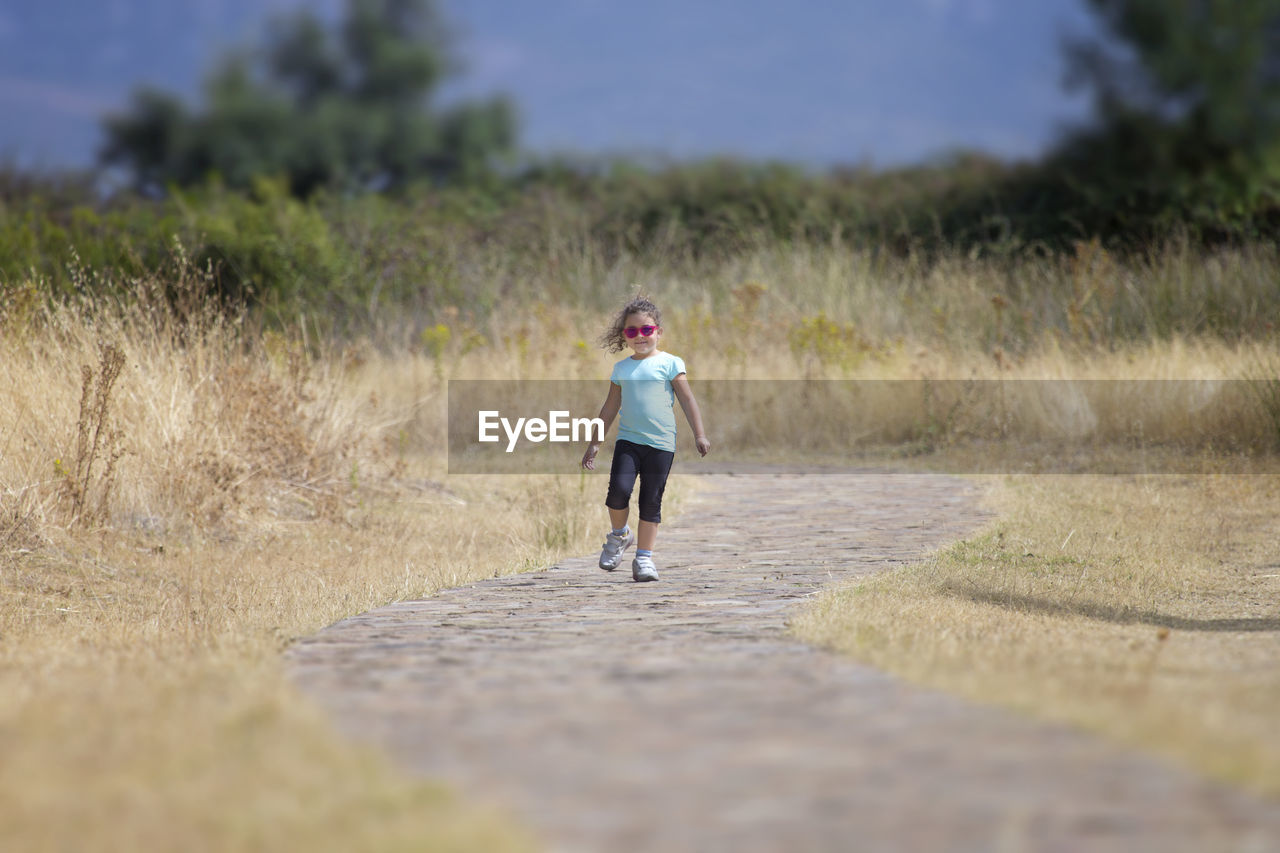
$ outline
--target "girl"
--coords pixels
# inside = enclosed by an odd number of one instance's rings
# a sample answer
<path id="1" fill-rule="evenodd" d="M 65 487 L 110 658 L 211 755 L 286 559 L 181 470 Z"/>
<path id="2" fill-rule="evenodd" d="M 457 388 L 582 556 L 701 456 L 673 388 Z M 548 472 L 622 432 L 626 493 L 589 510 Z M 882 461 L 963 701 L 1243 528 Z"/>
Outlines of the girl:
<path id="1" fill-rule="evenodd" d="M 632 564 L 633 579 L 638 582 L 659 580 L 652 553 L 660 520 L 660 504 L 675 452 L 676 423 L 672 399 L 678 399 L 693 433 L 698 453 L 704 457 L 711 447 L 681 359 L 659 349 L 662 331 L 660 310 L 648 299 L 638 296 L 625 305 L 600 339 L 600 344 L 614 354 L 629 346 L 634 353 L 613 366 L 608 394 L 599 415 L 606 434 L 615 416 L 621 415 L 612 461 L 606 505 L 612 526 L 599 559 L 599 567 L 610 572 L 619 566 L 624 551 L 633 544 L 638 544 Z M 629 501 L 638 475 L 640 483 L 638 536 L 628 527 Z M 594 470 L 599 441 L 589 444 L 580 463 L 584 469 Z"/>

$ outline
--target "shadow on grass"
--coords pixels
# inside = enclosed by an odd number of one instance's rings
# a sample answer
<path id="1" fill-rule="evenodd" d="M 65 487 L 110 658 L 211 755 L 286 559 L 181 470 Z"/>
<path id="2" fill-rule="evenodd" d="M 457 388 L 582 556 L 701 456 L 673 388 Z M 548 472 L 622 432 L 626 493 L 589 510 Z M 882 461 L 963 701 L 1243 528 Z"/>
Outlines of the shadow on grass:
<path id="1" fill-rule="evenodd" d="M 1280 631 L 1280 617 L 1198 619 L 1164 614 L 1154 611 L 1123 607 L 1116 607 L 1088 601 L 1066 603 L 1041 597 L 1006 593 L 998 594 L 956 584 L 948 584 L 943 588 L 946 593 L 974 601 L 1011 609 L 1058 615 L 1076 615 L 1117 624 L 1143 624 L 1175 630 L 1211 632 L 1261 632 Z"/>

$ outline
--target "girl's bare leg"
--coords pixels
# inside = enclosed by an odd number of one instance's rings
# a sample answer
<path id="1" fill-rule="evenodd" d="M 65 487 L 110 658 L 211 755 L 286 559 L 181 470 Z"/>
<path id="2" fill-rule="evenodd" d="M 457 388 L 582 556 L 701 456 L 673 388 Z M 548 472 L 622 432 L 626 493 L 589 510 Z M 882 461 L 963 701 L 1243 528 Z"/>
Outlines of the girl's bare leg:
<path id="1" fill-rule="evenodd" d="M 638 525 L 637 538 L 637 548 L 645 550 L 653 550 L 654 545 L 658 531 L 659 523 L 641 520 Z"/>
<path id="2" fill-rule="evenodd" d="M 619 530 L 627 525 L 629 513 L 629 509 L 625 508 L 621 509 L 608 508 L 610 521 L 614 530 Z"/>

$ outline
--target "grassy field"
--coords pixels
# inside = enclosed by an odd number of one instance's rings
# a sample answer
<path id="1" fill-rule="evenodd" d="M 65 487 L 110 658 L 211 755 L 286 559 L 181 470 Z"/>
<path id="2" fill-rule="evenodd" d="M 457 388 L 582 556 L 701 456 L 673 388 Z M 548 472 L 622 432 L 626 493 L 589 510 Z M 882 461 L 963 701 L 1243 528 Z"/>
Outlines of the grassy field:
<path id="1" fill-rule="evenodd" d="M 981 534 L 944 550 L 926 562 L 827 592 L 792 626 L 799 635 L 920 683 L 1043 718 L 1079 726 L 1175 759 L 1204 773 L 1280 797 L 1280 736 L 1274 726 L 1280 688 L 1280 563 L 1274 547 L 1280 532 L 1280 474 L 1273 462 L 1255 475 L 1036 476 L 992 478 L 987 498 L 999 517 Z"/>
<path id="2" fill-rule="evenodd" d="M 590 257 L 565 261 L 560 304 L 521 299 L 487 317 L 446 306 L 425 317 L 386 319 L 380 336 L 338 344 L 315 337 L 305 319 L 285 333 L 222 317 L 196 296 L 198 281 L 140 282 L 130 305 L 92 300 L 45 308 L 23 288 L 8 288 L 0 301 L 0 790 L 0 838 L 16 849 L 525 849 L 533 843 L 517 826 L 404 775 L 377 756 L 341 741 L 283 679 L 279 654 L 289 643 L 347 615 L 473 579 L 537 567 L 599 546 L 603 481 L 571 472 L 556 476 L 448 476 L 444 451 L 448 378 L 577 378 L 599 380 L 602 400 L 611 357 L 592 346 L 609 306 L 644 284 L 666 309 L 667 348 L 687 359 L 696 392 L 699 379 L 1061 379 L 1274 378 L 1280 352 L 1258 337 L 1116 333 L 1161 299 L 1193 301 L 1193 285 L 1226 305 L 1248 305 L 1262 252 L 1243 251 L 1202 262 L 1155 257 L 1144 270 L 1048 263 L 1015 280 L 1006 268 L 960 258 L 926 269 L 910 258 L 887 266 L 864 255 L 777 250 L 714 266 L 600 269 Z M 1259 716 L 1276 697 L 1274 583 L 1264 550 L 1277 516 L 1271 478 L 1076 478 L 1000 482 L 993 493 L 1002 526 L 924 566 L 830 596 L 802 627 L 804 634 L 925 682 L 964 672 L 950 688 L 1081 722 L 1168 752 L 1173 741 L 1236 757 L 1207 769 L 1259 785 L 1275 771 L 1275 740 Z M 1216 400 L 1211 432 L 1230 452 L 1265 461 L 1275 444 L 1274 412 L 1263 397 Z M 1093 402 L 1099 434 L 1140 406 L 1152 441 L 1205 453 L 1202 421 L 1192 436 L 1182 401 Z M 969 439 L 1006 441 L 961 418 L 930 437 L 930 453 L 960 453 Z M 739 440 L 784 457 L 770 428 L 750 435 L 703 409 L 720 448 Z M 1073 683 L 1047 651 L 1069 641 L 1071 670 L 1100 691 L 1065 714 Z M 996 676 L 1012 667 L 997 651 L 1025 660 L 1019 695 L 1006 697 Z M 808 425 L 821 440 L 839 443 L 848 426 L 836 414 Z M 1106 301 L 1079 287 L 1115 274 L 1123 286 Z M 909 400 L 881 412 L 911 428 L 923 419 Z M 488 265 L 474 276 L 519 279 L 521 271 Z M 689 485 L 677 478 L 670 493 L 676 510 Z M 1018 291 L 1019 313 L 992 297 Z M 1115 673 L 1118 699 L 1108 698 L 1104 673 Z"/>
<path id="3" fill-rule="evenodd" d="M 189 317 L 99 305 L 90 314 L 60 309 L 0 338 L 0 709 L 0 836 L 6 849 L 202 849 L 461 850 L 528 849 L 532 843 L 516 827 L 464 804 L 439 787 L 409 779 L 379 756 L 343 743 L 283 680 L 279 653 L 288 643 L 344 616 L 474 579 L 536 567 L 597 545 L 600 491 L 572 472 L 560 478 L 447 478 L 439 440 L 443 387 L 432 360 L 406 353 L 390 361 L 365 352 L 305 356 L 296 341 L 251 336 L 211 315 Z"/>

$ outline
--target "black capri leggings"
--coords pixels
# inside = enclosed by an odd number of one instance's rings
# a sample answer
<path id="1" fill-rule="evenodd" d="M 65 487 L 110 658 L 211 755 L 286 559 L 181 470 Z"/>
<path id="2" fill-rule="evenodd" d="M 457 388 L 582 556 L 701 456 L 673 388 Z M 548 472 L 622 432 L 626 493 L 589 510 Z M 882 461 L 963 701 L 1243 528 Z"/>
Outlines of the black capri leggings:
<path id="1" fill-rule="evenodd" d="M 656 523 L 661 522 L 661 502 L 667 480 L 674 458 L 675 453 L 618 439 L 615 444 L 611 466 L 609 489 L 605 503 L 611 509 L 627 509 L 637 476 L 640 480 L 638 511 L 641 520 Z"/>

